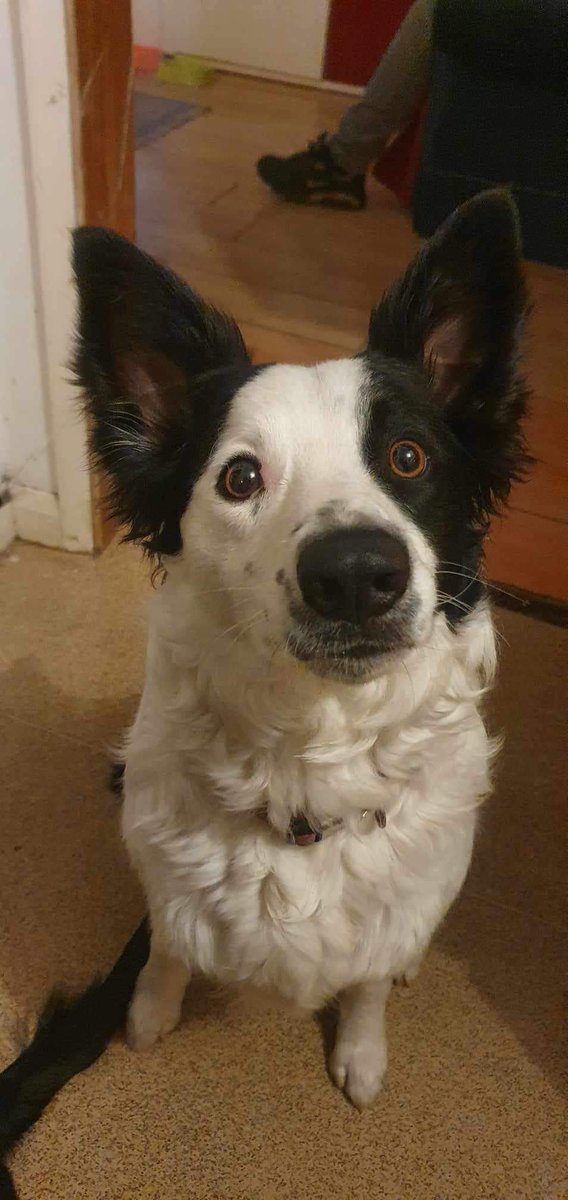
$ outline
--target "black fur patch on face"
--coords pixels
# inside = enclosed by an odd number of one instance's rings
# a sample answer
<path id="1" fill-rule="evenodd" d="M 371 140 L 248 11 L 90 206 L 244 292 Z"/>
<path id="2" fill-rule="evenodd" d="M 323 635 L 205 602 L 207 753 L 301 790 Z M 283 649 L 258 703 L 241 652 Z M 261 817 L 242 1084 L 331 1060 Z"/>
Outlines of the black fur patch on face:
<path id="1" fill-rule="evenodd" d="M 522 479 L 530 462 L 521 430 L 527 395 L 519 370 L 519 340 L 526 310 L 517 220 L 514 207 L 506 192 L 482 193 L 456 211 L 443 225 L 371 314 L 366 360 L 369 373 L 369 413 L 364 452 L 370 468 L 412 516 L 434 548 L 439 564 L 439 591 L 450 598 L 442 604 L 452 624 L 465 615 L 483 592 L 476 577 L 481 562 L 483 538 L 491 516 L 506 501 L 513 481 Z M 430 460 L 427 471 L 415 478 L 402 478 L 389 468 L 388 453 L 393 442 L 405 438 L 418 442 Z"/>
<path id="2" fill-rule="evenodd" d="M 137 463 L 129 479 L 123 466 L 121 484 L 132 516 L 126 511 L 131 526 L 125 540 L 143 540 L 144 548 L 151 554 L 175 555 L 180 551 L 182 544 L 180 529 L 181 518 L 190 500 L 194 485 L 203 471 L 221 433 L 234 395 L 257 371 L 251 368 L 247 371 L 230 371 L 192 382 L 191 399 L 183 407 L 183 419 L 179 421 L 175 435 L 162 449 L 159 461 L 147 462 L 144 471 L 144 496 L 138 496 L 135 513 L 131 507 L 135 492 Z"/>
<path id="3" fill-rule="evenodd" d="M 434 550 L 438 564 L 438 594 L 456 599 L 440 600 L 440 606 L 452 624 L 458 622 L 483 594 L 483 585 L 476 577 L 481 564 L 482 532 L 476 525 L 472 508 L 472 493 L 476 485 L 471 478 L 469 458 L 446 424 L 442 412 L 432 402 L 426 375 L 409 365 L 395 362 L 377 354 L 367 354 L 365 358 L 369 379 L 367 400 L 369 407 L 363 447 L 364 458 L 374 477 L 410 515 Z M 425 473 L 417 478 L 407 478 L 394 474 L 389 464 L 389 451 L 394 442 L 409 439 L 419 444 L 425 453 L 428 463 Z"/>
<path id="4" fill-rule="evenodd" d="M 181 549 L 180 519 L 190 499 L 193 486 L 203 470 L 222 429 L 233 396 L 259 369 L 252 367 L 237 325 L 202 301 L 182 281 L 124 239 L 106 230 L 84 227 L 74 235 L 74 266 L 79 296 L 79 312 L 75 375 L 85 394 L 85 404 L 90 423 L 90 447 L 96 464 L 104 471 L 109 482 L 109 510 L 127 528 L 126 539 L 140 542 L 148 553 L 172 555 Z"/>

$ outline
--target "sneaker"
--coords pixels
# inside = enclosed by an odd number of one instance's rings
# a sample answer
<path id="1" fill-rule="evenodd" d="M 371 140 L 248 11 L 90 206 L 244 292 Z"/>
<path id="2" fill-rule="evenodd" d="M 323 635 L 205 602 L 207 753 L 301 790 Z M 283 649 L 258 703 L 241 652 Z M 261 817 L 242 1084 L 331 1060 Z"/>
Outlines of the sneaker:
<path id="1" fill-rule="evenodd" d="M 257 174 L 282 199 L 294 203 L 326 206 L 333 208 L 358 210 L 365 207 L 366 200 L 364 175 L 349 175 L 335 163 L 328 145 L 327 136 L 324 132 L 303 151 L 287 157 L 264 156 L 257 162 Z"/>

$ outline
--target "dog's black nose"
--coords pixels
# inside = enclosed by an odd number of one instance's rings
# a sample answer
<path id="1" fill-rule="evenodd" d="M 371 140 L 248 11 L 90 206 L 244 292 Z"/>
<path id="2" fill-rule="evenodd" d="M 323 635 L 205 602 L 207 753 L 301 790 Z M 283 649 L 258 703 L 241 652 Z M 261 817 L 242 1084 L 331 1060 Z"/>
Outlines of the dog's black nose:
<path id="1" fill-rule="evenodd" d="M 300 551 L 297 567 L 298 582 L 305 603 L 320 615 L 332 620 L 345 620 L 355 624 L 362 624 L 387 612 L 404 593 L 408 584 L 410 572 L 410 561 L 406 545 L 393 535 L 377 528 L 341 528 L 317 537 L 305 543 Z"/>

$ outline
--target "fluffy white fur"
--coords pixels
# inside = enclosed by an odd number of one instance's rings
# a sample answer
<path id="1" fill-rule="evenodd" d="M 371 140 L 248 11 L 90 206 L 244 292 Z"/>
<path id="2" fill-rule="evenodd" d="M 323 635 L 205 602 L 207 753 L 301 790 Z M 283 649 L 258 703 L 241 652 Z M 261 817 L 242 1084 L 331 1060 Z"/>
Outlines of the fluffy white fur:
<path id="1" fill-rule="evenodd" d="M 266 370 L 238 393 L 213 457 L 198 482 L 182 524 L 184 551 L 167 565 L 167 579 L 152 602 L 145 689 L 126 752 L 124 836 L 147 893 L 153 933 L 151 958 L 139 981 L 130 1016 L 130 1040 L 146 1046 L 175 1025 L 189 974 L 194 968 L 218 980 L 272 988 L 303 1010 L 314 1010 L 335 994 L 341 997 L 340 1026 L 331 1070 L 358 1106 L 371 1102 L 379 1088 L 387 1062 L 383 1012 L 393 977 L 414 973 L 437 925 L 461 888 L 469 864 L 478 806 L 487 789 L 490 746 L 477 708 L 494 668 L 494 642 L 490 616 L 483 603 L 452 632 L 436 608 L 435 559 L 422 533 L 368 473 L 359 450 L 365 391 L 363 361 L 348 360 L 312 368 L 276 367 Z M 321 509 L 333 505 L 339 523 L 366 522 L 389 528 L 405 539 L 411 557 L 412 645 L 382 659 L 358 685 L 318 676 L 286 653 L 290 622 L 286 596 L 275 575 L 283 570 L 292 583 L 298 542 L 319 525 Z M 262 462 L 267 492 L 258 506 L 226 504 L 214 487 L 222 466 L 235 454 L 252 453 Z M 315 822 L 341 816 L 344 827 L 316 845 L 302 849 L 284 840 L 291 817 L 299 811 Z M 371 813 L 380 807 L 386 815 L 386 828 L 379 829 Z"/>

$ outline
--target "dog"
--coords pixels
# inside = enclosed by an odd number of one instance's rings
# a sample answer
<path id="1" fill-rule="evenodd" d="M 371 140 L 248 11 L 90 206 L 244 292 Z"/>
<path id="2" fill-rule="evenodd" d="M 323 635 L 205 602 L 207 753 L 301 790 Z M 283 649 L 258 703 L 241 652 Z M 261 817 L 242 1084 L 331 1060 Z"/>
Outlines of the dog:
<path id="1" fill-rule="evenodd" d="M 495 667 L 495 636 L 480 569 L 488 518 L 526 466 L 521 424 L 526 398 L 518 367 L 519 336 L 526 308 L 515 214 L 505 193 L 476 196 L 447 221 L 371 314 L 367 348 L 357 356 L 314 366 L 252 366 L 236 324 L 199 299 L 182 281 L 115 234 L 85 227 L 75 235 L 75 265 L 80 311 L 76 371 L 86 399 L 95 459 L 110 480 L 113 510 L 133 538 L 165 566 L 165 578 L 151 605 L 145 687 L 125 751 L 123 836 L 147 895 L 152 947 L 129 1010 L 128 1039 L 135 1048 L 148 1047 L 176 1026 L 189 976 L 196 970 L 218 981 L 269 989 L 308 1013 L 339 997 L 339 1025 L 330 1073 L 358 1108 L 374 1101 L 386 1070 L 385 1006 L 394 977 L 414 975 L 436 927 L 461 889 L 469 865 L 478 808 L 489 789 L 492 749 L 478 709 Z"/>
<path id="2" fill-rule="evenodd" d="M 123 828 L 126 845 L 146 892 L 151 932 L 143 924 L 107 980 L 42 1026 L 33 1044 L 0 1079 L 0 1100 L 8 1113 L 1 1147 L 8 1148 L 66 1079 L 100 1054 L 130 1001 L 127 1029 L 129 1044 L 143 1050 L 175 1028 L 191 972 L 199 971 L 219 982 L 269 990 L 307 1013 L 338 997 L 338 1030 L 330 1066 L 333 1080 L 359 1109 L 374 1102 L 388 1064 L 384 1011 L 393 979 L 415 975 L 434 931 L 461 889 L 469 865 L 479 807 L 489 790 L 494 749 L 478 710 L 495 670 L 495 636 L 482 572 L 484 538 L 490 518 L 530 464 L 521 426 L 528 398 L 518 363 L 526 303 L 515 209 L 506 192 L 479 194 L 448 219 L 371 313 L 367 346 L 360 355 L 315 366 L 252 365 L 236 324 L 200 300 L 181 280 L 115 233 L 86 227 L 74 234 L 74 266 L 80 303 L 75 371 L 84 395 L 94 459 L 109 481 L 112 512 L 164 572 L 151 604 L 145 684 L 139 710 L 125 743 Z"/>

